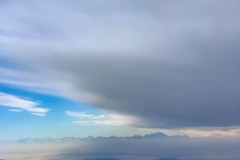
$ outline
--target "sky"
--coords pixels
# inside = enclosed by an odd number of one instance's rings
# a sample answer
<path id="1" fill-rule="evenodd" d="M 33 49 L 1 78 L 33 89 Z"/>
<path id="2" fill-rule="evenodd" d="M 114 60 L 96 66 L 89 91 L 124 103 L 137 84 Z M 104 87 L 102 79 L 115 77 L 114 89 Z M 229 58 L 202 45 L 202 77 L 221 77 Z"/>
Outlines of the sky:
<path id="1" fill-rule="evenodd" d="M 9 140 L 27 137 L 73 137 L 117 135 L 122 136 L 137 134 L 144 134 L 157 131 L 161 131 L 168 134 L 183 134 L 191 136 L 219 136 L 240 135 L 240 106 L 240 76 L 239 72 L 240 44 L 240 2 L 236 0 L 180 0 L 133 0 L 125 1 L 117 0 L 113 1 L 107 0 L 100 1 L 92 0 L 86 1 L 68 0 L 34 1 L 28 0 L 16 1 L 0 0 L 0 135 L 0 140 Z"/>

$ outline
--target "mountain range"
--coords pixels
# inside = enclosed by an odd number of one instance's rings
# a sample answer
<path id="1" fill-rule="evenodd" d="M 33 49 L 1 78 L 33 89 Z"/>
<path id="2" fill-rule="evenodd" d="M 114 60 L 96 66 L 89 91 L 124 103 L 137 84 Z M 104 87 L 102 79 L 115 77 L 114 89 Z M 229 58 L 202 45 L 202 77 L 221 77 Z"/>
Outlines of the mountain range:
<path id="1" fill-rule="evenodd" d="M 139 135 L 128 136 L 124 137 L 114 136 L 105 137 L 101 136 L 96 137 L 90 136 L 83 138 L 72 137 L 54 138 L 23 138 L 16 141 L 22 143 L 33 142 L 67 142 L 84 141 L 105 141 L 122 140 L 124 141 L 129 140 L 140 140 L 153 139 L 170 138 L 188 138 L 188 136 L 184 135 L 176 135 L 170 136 L 165 134 L 161 132 L 157 132 L 155 133 L 147 134 L 143 136 Z"/>

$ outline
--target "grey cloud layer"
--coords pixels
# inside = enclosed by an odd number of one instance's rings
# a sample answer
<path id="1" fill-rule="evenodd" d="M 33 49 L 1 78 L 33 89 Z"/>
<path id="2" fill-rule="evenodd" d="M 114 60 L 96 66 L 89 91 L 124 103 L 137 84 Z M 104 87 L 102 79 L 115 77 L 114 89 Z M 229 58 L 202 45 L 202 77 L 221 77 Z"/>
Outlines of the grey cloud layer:
<path id="1" fill-rule="evenodd" d="M 139 119 L 131 125 L 142 127 L 157 127 L 170 128 L 193 127 L 227 127 L 240 125 L 240 96 L 240 76 L 239 72 L 240 46 L 240 10 L 240 1 L 214 0 L 198 0 L 196 1 L 113 1 L 105 1 L 100 4 L 96 1 L 80 2 L 71 1 L 67 2 L 44 1 L 32 3 L 5 3 L 6 8 L 1 7 L 0 12 L 7 15 L 1 14 L 0 39 L 1 51 L 0 58 L 25 66 L 33 70 L 39 71 L 38 76 L 34 73 L 28 77 L 24 77 L 26 81 L 35 81 L 61 91 L 72 98 L 84 103 L 110 111 L 133 116 Z M 16 11 L 16 16 L 7 13 L 12 13 Z"/>

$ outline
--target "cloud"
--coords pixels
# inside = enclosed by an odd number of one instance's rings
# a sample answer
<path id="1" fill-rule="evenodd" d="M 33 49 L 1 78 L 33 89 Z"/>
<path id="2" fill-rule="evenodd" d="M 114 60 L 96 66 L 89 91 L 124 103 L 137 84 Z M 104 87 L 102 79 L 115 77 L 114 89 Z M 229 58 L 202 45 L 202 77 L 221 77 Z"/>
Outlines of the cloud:
<path id="1" fill-rule="evenodd" d="M 73 117 L 80 118 L 95 119 L 102 119 L 106 117 L 104 115 L 100 115 L 88 114 L 84 112 L 78 112 L 66 111 L 66 114 Z"/>
<path id="2" fill-rule="evenodd" d="M 14 112 L 22 112 L 22 110 L 14 109 L 9 109 L 9 111 Z"/>
<path id="3" fill-rule="evenodd" d="M 42 117 L 47 115 L 44 113 L 36 113 L 32 112 L 34 113 L 29 113 L 36 116 L 42 116 Z"/>
<path id="4" fill-rule="evenodd" d="M 133 140 L 129 141 L 115 140 L 104 141 L 106 140 L 90 141 L 79 141 L 71 143 L 71 142 L 66 143 L 66 142 L 41 143 L 43 142 L 35 143 L 36 142 L 28 143 L 0 143 L 0 149 L 1 158 L 9 160 L 19 160 L 30 159 L 37 160 L 62 159 L 77 160 L 81 159 L 110 158 L 108 157 L 115 158 L 125 160 L 153 160 L 160 159 L 166 157 L 171 157 L 183 160 L 187 159 L 190 160 L 237 160 L 239 157 L 239 149 L 240 145 L 239 141 L 239 137 L 231 137 L 226 138 L 173 138 L 151 139 L 142 140 L 138 141 Z"/>
<path id="5" fill-rule="evenodd" d="M 1 22 L 0 31 L 1 59 L 15 65 L 19 65 L 21 69 L 16 69 L 9 67 L 19 73 L 24 72 L 26 76 L 19 74 L 12 74 L 8 72 L 1 73 L 0 80 L 7 84 L 22 87 L 27 84 L 29 90 L 40 91 L 35 88 L 41 88 L 44 93 L 65 96 L 72 99 L 104 110 L 108 112 L 132 117 L 138 121 L 130 124 L 136 127 L 159 128 L 231 127 L 240 126 L 239 112 L 240 78 L 239 70 L 240 66 L 239 60 L 240 56 L 240 27 L 239 18 L 240 12 L 238 8 L 240 2 L 236 0 L 231 1 L 217 0 L 198 0 L 193 2 L 185 1 L 148 1 L 142 0 L 129 2 L 121 1 L 104 1 L 104 3 L 71 1 L 71 2 L 42 1 L 30 3 L 26 1 L 22 2 L 6 3 L 0 8 Z M 33 88 L 30 84 L 37 84 Z M 12 15 L 13 10 L 17 16 Z"/>
<path id="6" fill-rule="evenodd" d="M 118 115 L 110 115 L 112 114 L 106 115 L 102 115 L 88 114 L 84 112 L 78 112 L 66 111 L 66 114 L 72 117 L 77 118 L 77 121 L 73 121 L 73 123 L 83 125 L 109 125 L 118 126 L 129 125 L 131 123 L 132 119 L 129 117 Z"/>
<path id="7" fill-rule="evenodd" d="M 0 106 L 4 107 L 8 107 L 15 108 L 17 109 L 9 109 L 9 111 L 16 112 L 21 112 L 23 110 L 30 112 L 32 113 L 30 114 L 41 116 L 45 116 L 49 109 L 36 107 L 40 104 L 37 102 L 33 102 L 35 101 L 28 100 L 18 97 L 14 95 L 8 94 L 1 92 L 0 93 Z"/>
<path id="8" fill-rule="evenodd" d="M 179 130 L 175 133 L 179 134 L 186 135 L 193 137 L 224 137 L 235 136 L 239 136 L 240 134 L 240 130 L 238 129 L 232 129 L 222 130 L 220 129 L 216 130 L 218 129 L 213 130 L 215 129 L 211 129 L 207 128 L 209 129 L 200 129 L 202 130 L 196 129 L 191 129 Z"/>

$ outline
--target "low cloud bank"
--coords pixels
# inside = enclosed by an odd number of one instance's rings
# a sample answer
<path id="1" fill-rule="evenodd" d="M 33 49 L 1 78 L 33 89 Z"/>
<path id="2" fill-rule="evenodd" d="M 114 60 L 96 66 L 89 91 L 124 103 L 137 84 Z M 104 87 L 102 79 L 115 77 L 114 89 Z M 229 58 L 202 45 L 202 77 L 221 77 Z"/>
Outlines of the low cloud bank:
<path id="1" fill-rule="evenodd" d="M 7 160 L 24 160 L 28 159 L 35 160 L 61 160 L 65 159 L 72 160 L 109 160 L 117 159 L 122 160 L 145 160 L 168 159 L 191 160 L 237 160 L 239 157 L 240 140 L 236 137 L 222 138 L 184 138 L 166 139 L 168 138 L 156 139 L 135 140 L 127 141 L 118 140 L 100 141 L 86 141 L 76 142 L 34 143 L 0 143 L 0 158 Z"/>

